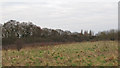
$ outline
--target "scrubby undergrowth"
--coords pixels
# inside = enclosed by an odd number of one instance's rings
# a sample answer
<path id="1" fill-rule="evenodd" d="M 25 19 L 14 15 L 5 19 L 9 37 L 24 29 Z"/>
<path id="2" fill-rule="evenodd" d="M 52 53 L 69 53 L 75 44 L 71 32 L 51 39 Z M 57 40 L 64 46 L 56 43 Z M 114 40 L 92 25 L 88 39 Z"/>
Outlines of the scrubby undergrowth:
<path id="1" fill-rule="evenodd" d="M 2 62 L 3 66 L 117 66 L 118 64 L 117 60 L 118 56 L 118 42 L 116 41 L 99 41 L 97 42 L 86 42 L 78 43 L 66 44 L 62 44 L 54 46 L 50 45 L 51 46 L 42 46 L 30 48 L 24 48 L 19 51 L 15 50 L 3 50 L 2 55 Z"/>

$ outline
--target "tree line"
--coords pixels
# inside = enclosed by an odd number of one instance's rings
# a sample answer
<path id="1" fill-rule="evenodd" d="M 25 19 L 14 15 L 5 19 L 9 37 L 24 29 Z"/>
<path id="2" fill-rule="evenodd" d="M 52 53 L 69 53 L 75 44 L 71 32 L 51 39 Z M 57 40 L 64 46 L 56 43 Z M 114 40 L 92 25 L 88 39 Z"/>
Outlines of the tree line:
<path id="1" fill-rule="evenodd" d="M 96 34 L 94 34 L 91 30 L 87 31 L 80 30 L 80 34 L 79 32 L 76 32 L 64 31 L 60 29 L 54 29 L 42 28 L 36 25 L 35 25 L 31 22 L 19 22 L 15 20 L 10 20 L 4 23 L 5 24 L 0 24 L 0 27 L 2 27 L 2 44 L 3 46 L 7 45 L 16 44 L 16 43 L 20 45 L 21 44 L 35 43 L 39 43 L 44 42 L 44 43 L 55 42 L 76 42 L 89 41 L 93 41 L 108 40 L 118 40 L 118 35 L 119 31 L 117 30 L 111 29 L 113 30 L 99 32 Z"/>

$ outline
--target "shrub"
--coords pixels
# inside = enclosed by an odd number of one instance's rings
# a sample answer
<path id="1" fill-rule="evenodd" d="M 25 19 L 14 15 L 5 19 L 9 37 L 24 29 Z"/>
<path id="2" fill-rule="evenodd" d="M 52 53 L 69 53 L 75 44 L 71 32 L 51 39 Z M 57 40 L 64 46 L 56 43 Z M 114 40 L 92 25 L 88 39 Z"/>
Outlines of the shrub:
<path id="1" fill-rule="evenodd" d="M 23 46 L 23 43 L 25 43 L 21 40 L 16 40 L 15 42 L 17 50 L 20 51 Z"/>

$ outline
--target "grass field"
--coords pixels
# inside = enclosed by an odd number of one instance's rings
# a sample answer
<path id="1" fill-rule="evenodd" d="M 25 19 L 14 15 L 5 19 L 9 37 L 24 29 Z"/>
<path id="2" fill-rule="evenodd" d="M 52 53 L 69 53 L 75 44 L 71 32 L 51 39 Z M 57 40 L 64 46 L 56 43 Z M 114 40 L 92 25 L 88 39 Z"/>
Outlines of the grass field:
<path id="1" fill-rule="evenodd" d="M 84 42 L 78 43 L 64 44 L 56 45 L 52 46 L 52 45 L 47 46 L 43 46 L 35 48 L 36 47 L 30 48 L 24 48 L 19 51 L 15 50 L 6 50 L 8 51 L 3 50 L 2 55 L 2 62 L 3 66 L 34 66 L 118 66 L 118 61 L 117 63 L 118 57 L 118 42 L 116 41 L 100 41 L 96 42 Z"/>

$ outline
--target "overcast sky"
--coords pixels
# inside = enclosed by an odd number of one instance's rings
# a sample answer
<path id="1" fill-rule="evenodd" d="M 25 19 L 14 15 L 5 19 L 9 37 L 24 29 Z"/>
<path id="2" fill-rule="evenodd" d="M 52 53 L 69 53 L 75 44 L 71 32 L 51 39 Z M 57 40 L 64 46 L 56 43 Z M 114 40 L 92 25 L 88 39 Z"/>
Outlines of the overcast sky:
<path id="1" fill-rule="evenodd" d="M 95 32 L 107 30 L 112 29 L 117 29 L 118 27 L 118 0 L 83 0 L 21 0 L 17 1 L 13 0 L 3 0 L 5 1 L 0 1 L 0 6 L 1 6 L 0 10 L 3 10 L 1 11 L 0 12 L 1 13 L 0 16 L 1 17 L 0 19 L 2 23 L 2 24 L 7 21 L 13 19 L 11 20 L 16 20 L 22 22 L 24 21 L 27 22 L 29 21 L 32 22 L 37 25 L 43 28 L 47 27 L 48 28 L 56 29 L 69 30 L 73 32 L 80 32 L 81 29 L 86 30 L 91 30 Z"/>

